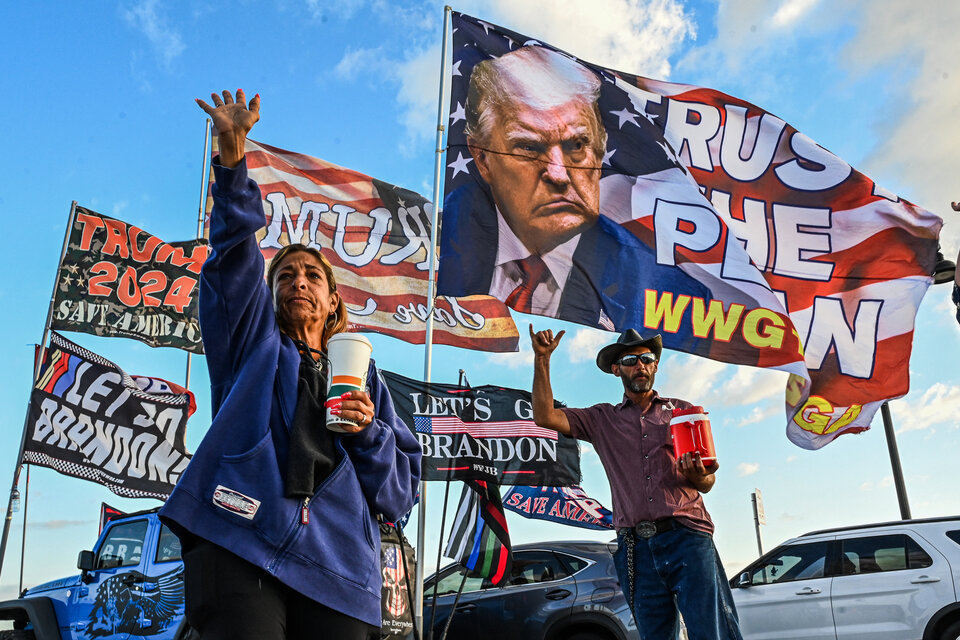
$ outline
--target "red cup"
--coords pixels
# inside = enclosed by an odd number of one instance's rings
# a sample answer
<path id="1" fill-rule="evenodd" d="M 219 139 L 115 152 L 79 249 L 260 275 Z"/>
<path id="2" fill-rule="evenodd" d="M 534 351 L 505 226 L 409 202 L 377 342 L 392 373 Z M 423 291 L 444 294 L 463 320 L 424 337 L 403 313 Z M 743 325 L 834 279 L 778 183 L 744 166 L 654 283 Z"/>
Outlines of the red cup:
<path id="1" fill-rule="evenodd" d="M 673 408 L 670 426 L 675 456 L 678 460 L 685 453 L 699 453 L 703 464 L 707 467 L 715 466 L 717 462 L 717 457 L 709 420 L 706 411 L 700 406 L 695 406 L 685 409 Z"/>

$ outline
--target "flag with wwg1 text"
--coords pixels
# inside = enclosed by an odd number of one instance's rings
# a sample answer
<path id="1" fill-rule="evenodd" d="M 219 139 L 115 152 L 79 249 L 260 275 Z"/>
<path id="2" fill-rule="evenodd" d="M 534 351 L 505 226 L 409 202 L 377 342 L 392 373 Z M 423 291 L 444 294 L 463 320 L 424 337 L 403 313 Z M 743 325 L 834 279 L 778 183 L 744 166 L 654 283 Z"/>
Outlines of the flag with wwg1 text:
<path id="1" fill-rule="evenodd" d="M 489 294 L 524 312 L 550 316 L 608 330 L 636 329 L 645 335 L 660 333 L 665 347 L 725 362 L 786 371 L 785 405 L 789 440 L 804 448 L 817 449 L 843 433 L 866 430 L 882 401 L 906 394 L 915 315 L 932 277 L 941 219 L 887 191 L 781 119 L 745 101 L 714 90 L 652 80 L 594 65 L 531 38 L 454 12 L 454 52 L 438 290 L 443 295 Z"/>
<path id="2" fill-rule="evenodd" d="M 469 575 L 489 580 L 494 585 L 500 584 L 510 573 L 512 562 L 512 554 L 505 514 L 497 485 L 479 480 L 465 480 L 458 509 L 444 555 L 457 561 L 467 569 Z"/>
<path id="3" fill-rule="evenodd" d="M 256 235 L 267 264 L 282 246 L 299 243 L 319 249 L 332 265 L 339 292 L 347 306 L 351 330 L 381 333 L 415 344 L 424 344 L 428 310 L 427 297 L 433 205 L 419 194 L 319 159 L 246 139 L 245 152 L 249 177 L 260 185 L 266 225 Z M 519 334 L 505 305 L 486 296 L 469 298 L 437 297 L 434 312 L 433 339 L 436 343 L 491 352 L 516 351 Z M 211 203 L 208 199 L 207 227 Z"/>

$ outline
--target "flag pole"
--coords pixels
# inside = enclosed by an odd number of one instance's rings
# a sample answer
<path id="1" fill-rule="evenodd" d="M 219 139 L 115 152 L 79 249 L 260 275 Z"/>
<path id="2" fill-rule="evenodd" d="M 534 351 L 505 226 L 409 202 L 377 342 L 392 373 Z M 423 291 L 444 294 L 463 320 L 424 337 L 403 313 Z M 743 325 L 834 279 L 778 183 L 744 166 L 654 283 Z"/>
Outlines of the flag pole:
<path id="1" fill-rule="evenodd" d="M 425 329 L 424 382 L 428 384 L 431 380 L 433 322 L 435 299 L 435 281 L 437 254 L 436 250 L 439 214 L 441 209 L 440 191 L 443 174 L 443 142 L 445 130 L 445 118 L 446 64 L 451 8 L 448 4 L 444 9 L 441 55 L 440 82 L 438 102 L 433 200 L 434 205 L 431 226 L 430 260 L 427 299 L 428 312 Z M 426 491 L 426 483 L 421 480 L 418 516 L 417 549 L 421 559 L 416 566 L 414 613 L 422 640 L 423 634 L 423 612 L 422 608 L 423 592 L 423 565 L 425 545 Z"/>
<path id="2" fill-rule="evenodd" d="M 210 135 L 211 129 L 210 127 L 211 121 L 208 117 L 204 124 L 205 131 L 204 142 L 204 153 L 201 165 L 201 179 L 200 200 L 198 210 L 197 239 L 203 238 L 203 227 L 205 212 L 206 196 L 206 192 L 209 181 L 207 169 L 210 161 L 209 154 Z M 192 352 L 187 352 L 185 379 L 185 388 L 189 391 L 191 378 Z"/>
<path id="3" fill-rule="evenodd" d="M 452 471 L 448 470 L 445 482 L 445 486 L 438 544 L 436 567 L 436 571 L 439 573 L 442 556 L 444 532 L 445 532 L 445 523 Z M 432 640 L 433 636 L 433 629 L 436 613 L 436 606 L 438 594 L 438 580 L 434 580 L 431 607 L 431 617 L 427 637 Z M 460 368 L 458 378 L 458 387 L 462 387 L 465 380 L 465 370 Z"/>
<path id="4" fill-rule="evenodd" d="M 76 217 L 77 202 L 72 200 L 68 222 L 57 267 L 57 274 L 55 278 L 42 337 L 39 354 L 35 350 L 35 359 L 33 373 L 31 380 L 31 394 L 36 381 L 43 358 L 43 352 L 48 340 L 53 313 L 61 266 L 63 262 L 71 233 Z M 19 497 L 18 486 L 26 440 L 29 421 L 30 398 L 28 398 L 27 409 L 24 422 L 20 445 L 14 470 L 13 480 L 1 537 L 0 538 L 0 572 L 1 574 L 12 517 L 15 497 Z"/>
<path id="5" fill-rule="evenodd" d="M 23 501 L 22 539 L 21 545 L 20 568 L 19 575 L 18 594 L 23 594 L 23 581 L 25 561 L 26 534 L 30 476 L 31 467 L 27 465 Z"/>

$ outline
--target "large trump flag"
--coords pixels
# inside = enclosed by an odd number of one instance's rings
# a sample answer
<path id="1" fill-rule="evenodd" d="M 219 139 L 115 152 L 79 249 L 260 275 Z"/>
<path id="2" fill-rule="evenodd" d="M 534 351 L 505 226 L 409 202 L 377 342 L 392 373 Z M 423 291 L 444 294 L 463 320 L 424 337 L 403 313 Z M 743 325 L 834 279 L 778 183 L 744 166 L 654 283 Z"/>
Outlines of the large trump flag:
<path id="1" fill-rule="evenodd" d="M 781 119 L 749 103 L 714 90 L 657 81 L 593 65 L 526 36 L 454 12 L 454 53 L 438 290 L 445 295 L 489 294 L 518 310 L 614 331 L 634 327 L 644 334 L 661 333 L 665 347 L 722 361 L 789 372 L 786 397 L 787 436 L 800 447 L 817 449 L 841 434 L 865 430 L 881 402 L 908 392 L 908 365 L 916 310 L 931 280 L 941 219 L 887 191 Z"/>

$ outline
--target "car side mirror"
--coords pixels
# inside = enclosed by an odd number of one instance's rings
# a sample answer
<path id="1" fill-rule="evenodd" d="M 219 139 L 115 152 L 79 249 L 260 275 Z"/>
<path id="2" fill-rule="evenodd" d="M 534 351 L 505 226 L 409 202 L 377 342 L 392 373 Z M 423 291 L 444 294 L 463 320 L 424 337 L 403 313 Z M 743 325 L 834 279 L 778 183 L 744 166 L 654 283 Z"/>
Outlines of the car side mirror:
<path id="1" fill-rule="evenodd" d="M 85 550 L 79 553 L 77 564 L 77 568 L 81 570 L 81 574 L 80 578 L 83 583 L 87 583 L 91 581 L 88 572 L 93 570 L 95 567 L 95 557 L 93 551 Z"/>
<path id="2" fill-rule="evenodd" d="M 751 587 L 752 583 L 750 575 L 747 571 L 740 574 L 738 579 L 737 586 L 742 588 Z"/>

